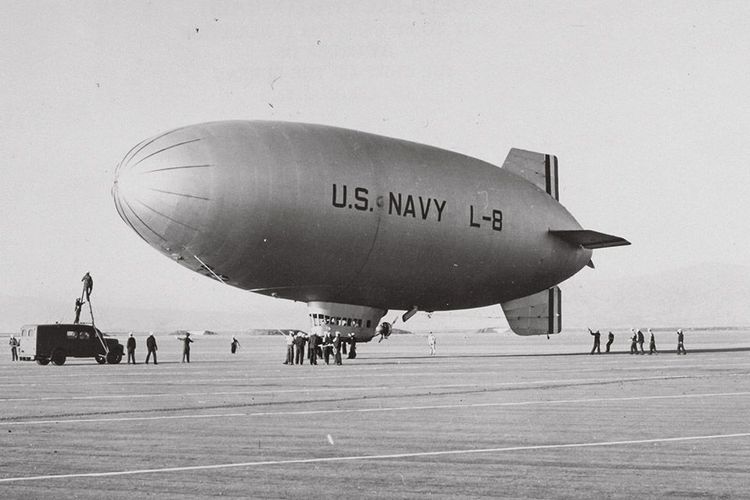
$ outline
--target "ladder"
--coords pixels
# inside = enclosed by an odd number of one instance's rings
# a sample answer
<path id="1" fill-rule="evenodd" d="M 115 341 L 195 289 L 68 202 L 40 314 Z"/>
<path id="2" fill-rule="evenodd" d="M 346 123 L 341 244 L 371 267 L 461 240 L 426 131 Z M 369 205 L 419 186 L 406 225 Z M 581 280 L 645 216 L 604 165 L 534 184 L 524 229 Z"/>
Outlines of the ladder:
<path id="1" fill-rule="evenodd" d="M 102 346 L 104 351 L 104 355 L 106 358 L 109 354 L 109 350 L 107 345 L 103 338 L 103 336 L 99 330 L 95 327 L 95 323 L 92 304 L 90 299 L 90 295 L 86 295 L 86 283 L 84 282 L 80 300 L 83 304 L 84 300 L 84 296 L 88 299 L 84 302 L 88 303 L 91 320 L 91 324 L 93 328 L 94 326 L 94 331 Z"/>

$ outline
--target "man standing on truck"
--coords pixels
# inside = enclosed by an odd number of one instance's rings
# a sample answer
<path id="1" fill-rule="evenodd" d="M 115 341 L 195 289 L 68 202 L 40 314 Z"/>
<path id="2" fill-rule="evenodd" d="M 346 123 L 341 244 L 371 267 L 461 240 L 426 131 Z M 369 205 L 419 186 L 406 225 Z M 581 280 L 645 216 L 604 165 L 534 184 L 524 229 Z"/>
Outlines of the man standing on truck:
<path id="1" fill-rule="evenodd" d="M 93 289 L 93 279 L 88 271 L 84 276 L 81 281 L 84 283 L 83 287 L 83 291 L 82 295 L 85 295 L 86 300 L 90 302 L 90 295 Z"/>
<path id="2" fill-rule="evenodd" d="M 81 299 L 77 298 L 76 297 L 75 306 L 75 315 L 74 324 L 78 324 L 80 320 L 81 309 L 83 305 L 83 301 Z"/>
<path id="3" fill-rule="evenodd" d="M 127 341 L 128 364 L 131 364 L 132 359 L 132 364 L 136 364 L 135 357 L 136 341 L 134 337 L 132 332 L 131 332 Z"/>
<path id="4" fill-rule="evenodd" d="M 157 346 L 156 341 L 153 332 L 150 333 L 146 340 L 146 345 L 148 352 L 147 357 L 144 363 L 148 364 L 150 358 L 153 353 L 153 361 L 154 365 L 158 364 L 157 361 L 157 354 L 156 356 Z"/>

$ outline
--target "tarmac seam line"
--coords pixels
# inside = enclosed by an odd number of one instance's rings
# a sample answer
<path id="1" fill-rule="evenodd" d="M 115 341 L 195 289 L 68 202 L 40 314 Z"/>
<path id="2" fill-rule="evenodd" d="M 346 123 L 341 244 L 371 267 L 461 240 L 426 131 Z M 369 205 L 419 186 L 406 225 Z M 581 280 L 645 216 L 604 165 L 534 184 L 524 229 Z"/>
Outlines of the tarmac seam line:
<path id="1" fill-rule="evenodd" d="M 0 483 L 79 478 L 91 478 L 177 472 L 209 470 L 266 466 L 357 461 L 398 459 L 437 456 L 441 456 L 528 451 L 615 446 L 693 441 L 720 439 L 743 438 L 750 437 L 750 432 L 743 433 L 644 439 L 581 443 L 572 443 L 472 449 L 449 450 L 373 455 L 310 458 L 306 459 L 278 460 L 174 467 L 151 469 L 139 469 L 120 471 L 31 476 L 23 477 L 1 478 Z"/>

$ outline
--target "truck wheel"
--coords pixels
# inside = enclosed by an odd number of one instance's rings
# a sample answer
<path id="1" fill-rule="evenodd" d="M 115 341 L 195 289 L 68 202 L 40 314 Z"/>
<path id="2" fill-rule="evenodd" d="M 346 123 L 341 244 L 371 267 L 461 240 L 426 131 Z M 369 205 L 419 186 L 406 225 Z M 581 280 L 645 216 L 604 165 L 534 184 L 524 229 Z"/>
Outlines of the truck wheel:
<path id="1" fill-rule="evenodd" d="M 62 366 L 65 362 L 66 360 L 66 356 L 64 352 L 58 351 L 56 351 L 52 353 L 51 359 L 54 364 L 58 366 Z"/>
<path id="2" fill-rule="evenodd" d="M 117 364 L 121 363 L 122 355 L 118 353 L 110 352 L 107 356 L 107 357 L 106 361 L 111 364 Z"/>
<path id="3" fill-rule="evenodd" d="M 98 364 L 102 364 L 106 363 L 106 357 L 103 355 L 97 354 L 96 356 L 95 354 L 95 359 Z"/>
<path id="4" fill-rule="evenodd" d="M 49 358 L 37 358 L 36 361 L 39 365 L 45 365 L 49 364 L 50 360 Z"/>

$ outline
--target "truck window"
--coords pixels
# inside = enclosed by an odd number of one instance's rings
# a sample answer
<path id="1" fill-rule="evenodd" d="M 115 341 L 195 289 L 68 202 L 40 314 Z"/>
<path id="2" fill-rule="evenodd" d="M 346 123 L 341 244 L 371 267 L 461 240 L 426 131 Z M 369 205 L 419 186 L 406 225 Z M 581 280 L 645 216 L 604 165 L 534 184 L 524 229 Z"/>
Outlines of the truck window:
<path id="1" fill-rule="evenodd" d="M 83 331 L 79 332 L 79 339 L 82 340 L 89 340 L 90 338 L 90 332 L 86 331 Z"/>
<path id="2" fill-rule="evenodd" d="M 73 340 L 76 338 L 77 332 L 75 331 L 67 331 L 67 337 L 69 340 Z"/>

